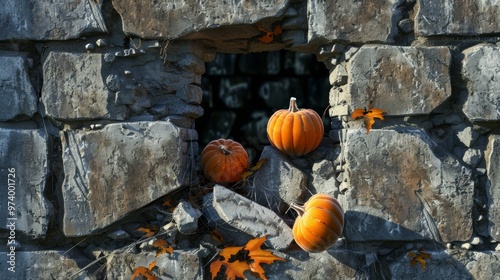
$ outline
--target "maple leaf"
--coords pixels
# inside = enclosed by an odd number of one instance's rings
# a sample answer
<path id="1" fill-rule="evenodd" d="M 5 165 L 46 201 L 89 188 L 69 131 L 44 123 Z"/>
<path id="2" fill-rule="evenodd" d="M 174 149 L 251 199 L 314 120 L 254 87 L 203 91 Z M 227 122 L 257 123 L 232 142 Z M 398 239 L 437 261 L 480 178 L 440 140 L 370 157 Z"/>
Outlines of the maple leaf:
<path id="1" fill-rule="evenodd" d="M 165 201 L 165 202 L 161 205 L 166 207 L 172 212 L 173 212 L 175 208 L 173 204 L 172 199 L 171 197 L 167 197 Z"/>
<path id="2" fill-rule="evenodd" d="M 257 170 L 261 168 L 261 167 L 267 160 L 267 158 L 261 158 L 255 165 L 255 166 L 250 167 L 245 171 L 242 173 L 241 177 L 243 181 L 247 180 L 249 176 L 253 175 Z"/>
<path id="3" fill-rule="evenodd" d="M 273 41 L 275 36 L 282 34 L 282 27 L 279 25 L 276 26 L 273 31 L 269 31 L 262 26 L 261 24 L 257 24 L 257 27 L 260 31 L 265 33 L 263 36 L 258 38 L 258 40 L 264 43 L 269 43 Z"/>
<path id="4" fill-rule="evenodd" d="M 283 258 L 275 256 L 272 252 L 264 250 L 260 248 L 268 236 L 263 236 L 263 237 L 251 239 L 245 246 L 229 247 L 222 249 L 217 260 L 211 263 L 210 270 L 213 280 L 223 265 L 226 269 L 226 279 L 236 279 L 236 277 L 246 278 L 244 272 L 248 270 L 253 274 L 257 274 L 259 278 L 266 280 L 267 279 L 265 275 L 264 270 L 261 266 L 260 263 L 270 264 L 276 261 L 286 261 Z"/>
<path id="5" fill-rule="evenodd" d="M 156 248 L 157 248 L 156 258 L 157 257 L 160 255 L 167 253 L 167 252 L 171 254 L 173 253 L 173 248 L 163 239 L 158 239 L 151 245 Z"/>
<path id="6" fill-rule="evenodd" d="M 155 276 L 153 272 L 152 271 L 153 269 L 156 265 L 156 261 L 153 261 L 153 262 L 149 264 L 148 268 L 144 267 L 145 266 L 140 266 L 134 269 L 133 273 L 131 276 L 131 280 L 132 280 L 138 277 L 138 276 L 142 276 L 146 278 L 148 280 L 159 280 L 159 278 Z"/>
<path id="7" fill-rule="evenodd" d="M 150 237 L 154 235 L 159 231 L 159 227 L 155 225 L 149 224 L 148 223 L 145 227 L 141 227 L 135 230 L 138 231 L 145 233 L 146 234 L 142 237 Z"/>
<path id="8" fill-rule="evenodd" d="M 370 103 L 367 110 L 367 108 L 356 108 L 351 115 L 351 119 L 354 120 L 361 118 L 364 118 L 364 122 L 367 133 L 368 134 L 372 127 L 372 126 L 375 122 L 374 118 L 377 118 L 381 120 L 384 120 L 383 113 L 386 113 L 383 110 L 376 108 L 373 107 L 371 101 Z"/>
<path id="9" fill-rule="evenodd" d="M 432 259 L 430 254 L 425 252 L 423 247 L 420 247 L 418 251 L 419 252 L 412 252 L 408 253 L 408 257 L 410 258 L 410 265 L 411 267 L 415 265 L 418 262 L 423 269 L 426 270 L 426 260 L 424 259 Z"/>

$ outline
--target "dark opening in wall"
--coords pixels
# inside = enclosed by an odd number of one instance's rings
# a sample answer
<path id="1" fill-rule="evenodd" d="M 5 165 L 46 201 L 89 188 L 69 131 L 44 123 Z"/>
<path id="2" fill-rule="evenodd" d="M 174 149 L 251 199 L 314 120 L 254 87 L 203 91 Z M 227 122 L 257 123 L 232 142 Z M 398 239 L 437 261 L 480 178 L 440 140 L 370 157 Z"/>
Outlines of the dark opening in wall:
<path id="1" fill-rule="evenodd" d="M 328 79 L 328 71 L 322 62 L 318 62 L 314 54 L 283 51 L 242 54 L 228 54 L 218 53 L 214 61 L 206 64 L 206 72 L 202 81 L 202 86 L 204 93 L 203 101 L 204 115 L 196 120 L 196 128 L 199 134 L 199 143 L 201 148 L 212 140 L 220 138 L 228 138 L 238 141 L 247 149 L 251 161 L 255 161 L 264 146 L 269 144 L 266 133 L 266 128 L 269 117 L 277 110 L 288 108 L 290 97 L 296 97 L 300 108 L 314 109 L 321 117 L 328 106 L 328 98 L 330 87 Z"/>

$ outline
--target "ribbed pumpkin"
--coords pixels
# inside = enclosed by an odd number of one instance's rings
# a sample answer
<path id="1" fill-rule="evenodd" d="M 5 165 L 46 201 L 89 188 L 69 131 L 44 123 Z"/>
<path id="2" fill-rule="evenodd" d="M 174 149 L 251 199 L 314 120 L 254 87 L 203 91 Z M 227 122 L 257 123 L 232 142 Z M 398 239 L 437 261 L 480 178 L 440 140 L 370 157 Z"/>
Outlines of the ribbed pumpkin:
<path id="1" fill-rule="evenodd" d="M 218 139 L 210 142 L 203 150 L 201 154 L 201 166 L 205 176 L 214 183 L 224 185 L 239 181 L 243 172 L 247 169 L 249 160 L 247 152 L 241 144 L 235 141 L 228 139 Z"/>
<path id="2" fill-rule="evenodd" d="M 275 112 L 269 119 L 267 127 L 267 135 L 271 144 L 282 152 L 291 156 L 297 156 L 304 155 L 312 151 L 318 147 L 322 140 L 324 132 L 323 122 L 318 114 L 313 109 L 298 109 L 295 97 L 291 97 L 290 102 L 289 109 L 282 109 Z"/>
<path id="3" fill-rule="evenodd" d="M 340 204 L 333 196 L 326 194 L 315 194 L 302 206 L 293 203 L 290 205 L 299 215 L 294 224 L 293 229 L 293 235 L 296 242 L 303 250 L 314 253 L 326 250 L 336 242 L 342 233 L 344 221 L 344 213 Z"/>

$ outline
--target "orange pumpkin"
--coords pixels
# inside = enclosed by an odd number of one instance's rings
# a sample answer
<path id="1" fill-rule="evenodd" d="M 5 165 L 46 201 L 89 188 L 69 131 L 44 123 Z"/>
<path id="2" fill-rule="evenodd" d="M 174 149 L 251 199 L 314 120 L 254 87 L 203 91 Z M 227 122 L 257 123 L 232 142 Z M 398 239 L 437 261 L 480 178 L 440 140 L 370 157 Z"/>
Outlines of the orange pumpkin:
<path id="1" fill-rule="evenodd" d="M 334 244 L 342 234 L 344 221 L 344 212 L 339 202 L 333 196 L 326 194 L 315 194 L 302 206 L 293 203 L 290 205 L 299 215 L 295 222 L 292 230 L 295 242 L 305 251 L 314 253 L 324 251 Z"/>
<path id="2" fill-rule="evenodd" d="M 249 160 L 247 152 L 240 143 L 229 139 L 218 139 L 210 142 L 203 150 L 201 154 L 201 166 L 205 176 L 214 183 L 224 185 L 239 181 L 243 172 L 247 169 Z"/>
<path id="3" fill-rule="evenodd" d="M 323 122 L 319 115 L 312 109 L 299 109 L 296 104 L 296 98 L 291 96 L 289 110 L 282 109 L 275 112 L 269 119 L 267 127 L 267 135 L 269 140 L 272 145 L 281 151 L 291 156 L 297 156 L 304 155 L 312 151 L 318 147 L 322 140 L 324 132 Z"/>

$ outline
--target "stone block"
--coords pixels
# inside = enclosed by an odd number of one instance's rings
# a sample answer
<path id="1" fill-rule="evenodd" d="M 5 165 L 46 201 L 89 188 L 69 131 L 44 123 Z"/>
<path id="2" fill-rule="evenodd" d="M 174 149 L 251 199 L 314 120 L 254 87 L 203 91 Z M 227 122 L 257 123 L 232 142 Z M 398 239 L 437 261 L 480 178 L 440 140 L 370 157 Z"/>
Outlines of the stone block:
<path id="1" fill-rule="evenodd" d="M 17 239 L 19 239 L 24 235 L 32 238 L 39 239 L 45 238 L 50 223 L 52 206 L 44 196 L 46 186 L 46 182 L 49 171 L 49 163 L 47 143 L 48 139 L 43 131 L 35 129 L 8 129 L 0 128 L 0 169 L 1 177 L 3 181 L 2 185 L 4 189 L 0 194 L 1 201 L 0 204 L 3 211 L 0 214 L 0 230 L 2 237 L 11 236 L 11 229 L 8 225 L 15 224 L 15 229 L 17 233 Z M 12 212 L 8 210 L 8 206 L 13 206 Z"/>
<path id="2" fill-rule="evenodd" d="M 399 128 L 395 130 L 371 130 L 367 136 L 363 129 L 347 131 L 345 143 L 345 171 L 348 176 L 348 188 L 343 195 L 339 195 L 339 199 L 344 208 L 347 224 L 344 233 L 347 239 L 357 241 L 382 240 L 410 240 L 429 239 L 441 242 L 466 241 L 471 238 L 473 231 L 472 213 L 474 197 L 475 178 L 470 169 L 464 166 L 455 158 L 448 154 L 431 139 L 423 129 Z"/>
<path id="3" fill-rule="evenodd" d="M 203 250 L 197 249 L 192 250 L 176 250 L 171 254 L 167 253 L 155 257 L 155 253 L 151 252 L 134 253 L 128 252 L 120 252 L 116 251 L 107 258 L 107 265 L 106 279 L 131 279 L 134 269 L 140 266 L 148 267 L 154 261 L 156 261 L 156 266 L 154 269 L 156 276 L 162 279 L 184 279 L 203 280 L 204 268 L 202 260 L 204 256 Z"/>
<path id="4" fill-rule="evenodd" d="M 47 57 L 43 66 L 44 76 L 44 80 L 42 92 L 42 101 L 45 106 L 46 114 L 51 117 L 58 119 L 72 120 L 85 119 L 108 119 L 121 120 L 125 119 L 128 113 L 126 106 L 115 102 L 115 98 L 116 94 L 109 89 L 108 84 L 102 74 L 102 69 L 105 64 L 102 54 L 51 52 Z"/>
<path id="5" fill-rule="evenodd" d="M 498 20 L 498 15 L 500 12 L 500 6 L 497 1 L 488 1 L 445 0 L 441 1 L 419 1 L 417 13 L 415 18 L 416 26 L 416 33 L 421 36 L 446 35 L 482 35 L 496 33 L 500 30 L 500 23 Z"/>
<path id="6" fill-rule="evenodd" d="M 0 67 L 0 98 L 2 101 L 0 104 L 0 121 L 19 120 L 28 119 L 36 113 L 37 109 L 37 97 L 28 75 L 28 70 L 26 66 L 26 55 L 19 52 L 10 52 L 0 51 L 0 65 L 7 65 L 10 67 Z"/>
<path id="7" fill-rule="evenodd" d="M 269 209 L 260 205 L 253 201 L 222 186 L 216 185 L 211 199 L 205 199 L 206 203 L 211 201 L 211 204 L 205 203 L 203 212 L 209 212 L 209 217 L 211 217 L 213 222 L 219 223 L 219 226 L 227 226 L 245 233 L 253 237 L 260 237 L 267 235 L 266 245 L 278 250 L 283 250 L 288 248 L 293 240 L 292 230 L 278 215 Z M 244 244 L 249 240 L 245 240 Z"/>
<path id="8" fill-rule="evenodd" d="M 303 200 L 307 186 L 307 178 L 306 174 L 294 165 L 286 156 L 276 149 L 268 145 L 264 147 L 260 157 L 261 160 L 266 159 L 265 163 L 256 171 L 251 182 L 244 184 L 243 188 L 248 192 L 251 199 L 264 206 L 278 213 L 283 213 L 287 210 L 290 203 Z"/>
<path id="9" fill-rule="evenodd" d="M 3 1 L 2 10 L 0 13 L 0 24 L 3 28 L 0 32 L 0 40 L 60 40 L 75 39 L 87 34 L 99 32 L 103 33 L 108 32 L 101 11 L 102 1 L 69 0 L 56 2 L 49 0 L 21 0 L 16 2 Z"/>
<path id="10" fill-rule="evenodd" d="M 489 192 L 488 194 L 490 203 L 489 208 L 490 230 L 490 234 L 496 241 L 500 241 L 500 135 L 491 135 L 489 139 L 487 148 L 485 152 L 486 165 L 488 180 L 488 186 Z"/>
<path id="11" fill-rule="evenodd" d="M 451 84 L 449 75 L 451 60 L 451 55 L 448 47 L 402 47 L 378 45 L 363 45 L 350 61 L 350 74 L 345 101 L 352 106 L 351 109 L 366 107 L 371 101 L 375 107 L 386 110 L 388 115 L 404 116 L 411 115 L 428 114 L 445 101 L 451 94 Z"/>
<path id="12" fill-rule="evenodd" d="M 463 111 L 470 121 L 496 121 L 500 120 L 500 96 L 497 91 L 500 86 L 500 47 L 488 44 L 482 44 L 467 49 L 463 52 L 464 56 L 462 63 L 462 75 L 467 85 L 468 94 L 465 103 L 463 107 Z"/>
<path id="13" fill-rule="evenodd" d="M 63 151 L 63 160 L 65 177 L 62 187 L 62 206 L 63 210 L 62 225 L 63 233 L 67 236 L 82 236 L 94 233 L 166 194 L 188 184 L 195 172 L 189 163 L 190 143 L 197 140 L 196 131 L 177 127 L 169 122 L 159 121 L 155 122 L 141 122 L 109 124 L 99 130 L 68 130 L 61 132 Z"/>
<path id="14" fill-rule="evenodd" d="M 309 42 L 312 43 L 319 41 L 346 41 L 362 43 L 369 42 L 394 43 L 394 38 L 398 32 L 397 22 L 402 18 L 401 8 L 404 0 L 398 0 L 377 2 L 364 0 L 355 2 L 346 0 L 335 1 L 308 0 L 308 27 L 309 32 L 308 37 Z"/>
<path id="15" fill-rule="evenodd" d="M 159 1 L 152 6 L 150 2 L 140 1 L 121 1 L 112 0 L 113 6 L 120 15 L 122 19 L 124 33 L 133 34 L 145 38 L 152 38 L 175 39 L 183 35 L 196 32 L 202 30 L 223 26 L 239 24 L 253 24 L 263 19 L 282 16 L 286 10 L 288 5 L 289 0 L 279 0 L 270 2 L 254 1 L 230 1 L 216 0 L 207 2 L 195 0 L 163 0 Z M 236 37 L 242 35 L 235 32 Z"/>

